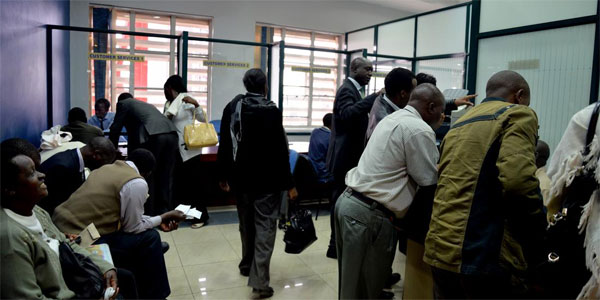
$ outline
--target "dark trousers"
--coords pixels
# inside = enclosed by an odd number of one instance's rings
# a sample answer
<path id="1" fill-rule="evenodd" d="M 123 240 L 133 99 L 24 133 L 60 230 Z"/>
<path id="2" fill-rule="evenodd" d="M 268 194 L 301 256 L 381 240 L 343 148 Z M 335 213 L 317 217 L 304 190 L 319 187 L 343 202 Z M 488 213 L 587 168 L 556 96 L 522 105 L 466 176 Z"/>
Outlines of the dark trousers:
<path id="1" fill-rule="evenodd" d="M 139 146 L 152 152 L 156 161 L 154 170 L 148 179 L 149 191 L 150 196 L 145 205 L 145 215 L 158 215 L 173 209 L 172 200 L 172 195 L 173 173 L 177 155 L 179 156 L 177 143 L 179 138 L 175 132 L 153 135 L 151 135 L 149 141 Z"/>
<path id="2" fill-rule="evenodd" d="M 270 261 L 273 251 L 277 227 L 277 223 L 282 197 L 281 191 L 276 193 L 260 194 L 242 194 L 237 196 L 237 205 L 239 220 L 239 228 L 241 236 L 242 246 L 242 259 L 239 265 L 240 270 L 250 270 L 248 285 L 257 289 L 266 289 L 269 285 L 270 277 L 269 273 Z"/>
<path id="3" fill-rule="evenodd" d="M 434 284 L 434 299 L 503 299 L 526 298 L 525 292 L 519 292 L 518 289 L 511 285 L 510 274 L 486 275 L 467 275 L 456 273 L 433 267 L 432 272 Z"/>
<path id="4" fill-rule="evenodd" d="M 192 158 L 183 163 L 181 157 L 178 153 L 176 157 L 177 159 L 174 170 L 173 191 L 173 205 L 174 207 L 180 204 L 190 205 L 203 213 L 201 219 L 192 219 L 191 222 L 206 222 L 209 218 L 207 207 L 205 201 L 206 195 L 201 193 L 198 185 L 203 184 L 199 179 L 198 172 L 206 172 L 206 170 L 201 170 L 201 156 L 199 155 Z"/>
<path id="5" fill-rule="evenodd" d="M 346 188 L 345 181 L 345 177 L 341 178 L 338 177 L 334 177 L 332 189 L 332 196 L 330 202 L 331 205 L 330 210 L 330 224 L 331 232 L 329 246 L 335 249 L 336 245 L 336 239 L 334 213 L 337 199 L 342 195 Z"/>
<path id="6" fill-rule="evenodd" d="M 109 245 L 115 267 L 127 269 L 134 274 L 138 292 L 140 299 L 164 299 L 170 294 L 170 290 L 164 258 L 161 245 L 161 239 L 159 234 L 154 228 L 137 234 L 118 232 L 108 234 L 101 237 L 96 243 L 105 243 Z"/>
<path id="7" fill-rule="evenodd" d="M 117 268 L 117 275 L 119 291 L 119 295 L 124 299 L 137 299 L 139 298 L 137 290 L 137 285 L 135 279 L 135 275 L 130 271 L 121 268 Z"/>

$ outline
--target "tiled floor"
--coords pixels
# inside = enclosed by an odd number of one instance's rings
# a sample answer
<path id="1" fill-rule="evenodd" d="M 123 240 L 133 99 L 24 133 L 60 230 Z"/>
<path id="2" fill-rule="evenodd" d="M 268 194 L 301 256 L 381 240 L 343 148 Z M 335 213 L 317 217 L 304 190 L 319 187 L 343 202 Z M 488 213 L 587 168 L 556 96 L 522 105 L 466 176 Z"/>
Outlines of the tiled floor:
<path id="1" fill-rule="evenodd" d="M 172 293 L 169 299 L 252 299 L 251 288 L 247 286 L 247 278 L 240 275 L 237 266 L 241 258 L 241 244 L 237 224 L 228 224 L 212 225 L 219 222 L 197 229 L 186 227 L 170 233 L 160 233 L 163 240 L 168 242 L 171 246 L 165 257 Z M 329 216 L 320 216 L 315 223 L 318 240 L 300 254 L 288 254 L 284 252 L 283 232 L 278 230 L 270 269 L 271 283 L 275 293 L 272 299 L 337 299 L 337 260 L 325 257 L 330 233 Z M 393 267 L 394 272 L 400 272 L 404 277 L 404 267 L 405 257 L 397 252 Z M 403 282 L 402 280 L 392 288 L 397 300 L 401 299 Z"/>

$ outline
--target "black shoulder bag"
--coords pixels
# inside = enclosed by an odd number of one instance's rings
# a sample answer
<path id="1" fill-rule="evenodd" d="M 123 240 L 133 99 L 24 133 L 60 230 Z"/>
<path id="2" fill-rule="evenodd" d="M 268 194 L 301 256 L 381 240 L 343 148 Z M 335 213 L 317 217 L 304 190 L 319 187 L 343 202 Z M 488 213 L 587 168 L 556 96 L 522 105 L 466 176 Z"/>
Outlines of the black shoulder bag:
<path id="1" fill-rule="evenodd" d="M 73 251 L 73 250 L 68 244 L 61 242 L 59 246 L 59 257 L 63 276 L 68 288 L 76 294 L 76 299 L 99 299 L 103 298 L 103 288 L 104 284 L 103 275 L 97 265 L 92 262 L 91 259 Z"/>
<path id="2" fill-rule="evenodd" d="M 575 299 L 591 275 L 585 264 L 584 235 L 580 234 L 578 227 L 582 214 L 582 208 L 589 200 L 593 192 L 599 187 L 594 177 L 594 170 L 582 170 L 576 175 L 571 184 L 564 192 L 562 205 L 560 211 L 554 215 L 554 219 L 548 226 L 546 234 L 546 250 L 547 258 L 538 271 L 544 291 L 544 298 Z M 586 137 L 586 145 L 582 153 L 584 157 L 590 153 L 590 146 L 595 134 L 600 106 L 600 101 L 595 106 L 590 121 Z M 590 161 L 584 161 L 583 167 Z"/>
<path id="3" fill-rule="evenodd" d="M 299 254 L 305 249 L 317 240 L 315 228 L 312 220 L 312 216 L 310 210 L 304 209 L 299 209 L 296 204 L 291 210 L 290 217 L 283 227 L 285 232 L 284 236 L 285 248 L 285 253 L 295 254 Z"/>

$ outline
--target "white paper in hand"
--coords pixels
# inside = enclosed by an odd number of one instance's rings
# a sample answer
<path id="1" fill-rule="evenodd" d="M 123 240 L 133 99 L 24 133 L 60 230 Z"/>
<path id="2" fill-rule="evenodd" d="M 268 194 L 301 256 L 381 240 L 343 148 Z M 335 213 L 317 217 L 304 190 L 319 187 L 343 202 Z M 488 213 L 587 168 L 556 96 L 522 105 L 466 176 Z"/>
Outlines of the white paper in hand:
<path id="1" fill-rule="evenodd" d="M 175 209 L 175 210 L 180 211 L 185 214 L 187 215 L 188 211 L 192 208 L 191 207 L 190 205 L 185 205 L 182 204 L 178 205 Z"/>
<path id="2" fill-rule="evenodd" d="M 201 219 L 202 213 L 202 212 L 197 210 L 194 208 L 193 208 L 188 211 L 187 216 L 188 219 L 196 218 L 197 219 Z"/>

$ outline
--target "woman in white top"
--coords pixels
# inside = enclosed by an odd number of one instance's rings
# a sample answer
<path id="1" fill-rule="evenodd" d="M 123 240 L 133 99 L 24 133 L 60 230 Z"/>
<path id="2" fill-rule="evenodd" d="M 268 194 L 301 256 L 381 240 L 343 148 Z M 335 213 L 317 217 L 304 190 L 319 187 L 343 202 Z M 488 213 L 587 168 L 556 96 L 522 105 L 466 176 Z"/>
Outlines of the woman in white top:
<path id="1" fill-rule="evenodd" d="M 206 209 L 206 205 L 198 198 L 197 187 L 197 183 L 193 179 L 198 178 L 197 174 L 200 164 L 200 156 L 202 149 L 188 149 L 185 144 L 184 139 L 184 130 L 185 126 L 193 123 L 195 114 L 195 119 L 202 122 L 206 122 L 206 114 L 198 102 L 187 93 L 187 89 L 182 78 L 178 75 L 173 75 L 164 83 L 164 92 L 166 99 L 164 110 L 164 115 L 170 119 L 177 129 L 179 140 L 179 148 L 180 158 L 178 158 L 175 166 L 173 186 L 174 195 L 173 199 L 178 204 L 187 204 L 197 208 L 202 214 L 201 219 L 193 219 L 192 228 L 200 228 L 206 223 L 209 217 Z"/>

